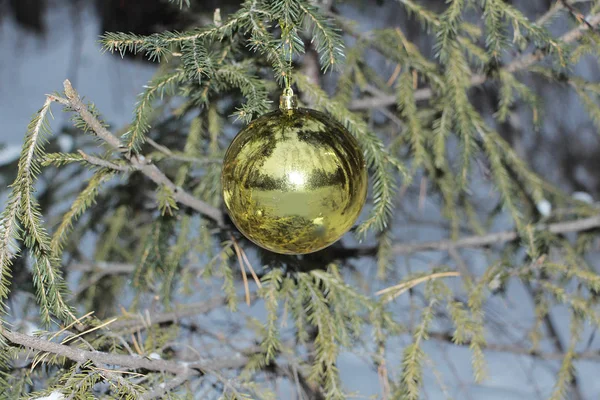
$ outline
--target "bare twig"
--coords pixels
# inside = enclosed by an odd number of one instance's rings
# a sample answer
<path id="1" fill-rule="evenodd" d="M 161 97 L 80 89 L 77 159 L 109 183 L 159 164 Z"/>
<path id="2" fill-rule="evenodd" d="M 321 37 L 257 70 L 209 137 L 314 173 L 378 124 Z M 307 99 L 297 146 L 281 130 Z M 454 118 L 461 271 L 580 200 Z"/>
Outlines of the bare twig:
<path id="1" fill-rule="evenodd" d="M 504 353 L 509 353 L 517 355 L 527 356 L 547 360 L 560 360 L 564 359 L 564 353 L 559 351 L 555 352 L 543 352 L 514 345 L 507 345 L 501 344 L 487 343 L 482 347 L 489 351 Z M 600 351 L 586 351 L 584 352 L 576 352 L 574 355 L 574 359 L 581 360 L 600 361 Z M 427 335 L 432 339 L 447 342 L 453 345 L 457 345 L 453 339 L 453 335 L 449 333 L 431 332 Z M 472 344 L 467 340 L 466 342 L 461 342 L 461 346 L 469 347 Z"/>
<path id="2" fill-rule="evenodd" d="M 78 262 L 70 265 L 69 270 L 90 273 L 100 274 L 105 275 L 112 275 L 125 274 L 132 273 L 135 269 L 135 264 L 112 262 L 96 262 L 92 263 Z"/>
<path id="3" fill-rule="evenodd" d="M 98 266 L 90 264 L 77 264 L 74 264 L 72 269 L 75 270 L 87 272 L 91 272 L 91 274 L 83 283 L 78 286 L 76 290 L 73 290 L 72 295 L 75 298 L 88 289 L 96 284 L 105 277 L 113 275 L 129 274 L 133 272 L 135 268 L 134 264 L 118 263 L 112 263 L 108 264 L 100 262 Z M 105 266 L 100 268 L 100 264 Z"/>
<path id="4" fill-rule="evenodd" d="M 222 158 L 211 158 L 207 157 L 205 158 L 201 158 L 193 157 L 176 153 L 171 150 L 167 147 L 160 144 L 156 142 L 152 139 L 148 137 L 146 140 L 150 145 L 169 158 L 175 160 L 184 162 L 188 162 L 198 164 L 203 164 L 220 163 L 222 160 Z"/>
<path id="5" fill-rule="evenodd" d="M 467 237 L 456 240 L 445 240 L 416 243 L 400 244 L 393 246 L 393 252 L 396 254 L 406 254 L 425 251 L 447 251 L 452 248 L 479 247 L 502 243 L 514 240 L 518 238 L 518 233 L 515 231 L 504 231 L 485 235 Z M 558 234 L 577 232 L 600 227 L 600 215 L 596 216 L 546 225 L 542 224 L 535 227 L 538 230 L 544 230 Z"/>
<path id="6" fill-rule="evenodd" d="M 114 331 L 121 330 L 135 331 L 146 328 L 155 324 L 160 324 L 177 321 L 181 319 L 195 315 L 207 313 L 223 305 L 227 304 L 227 298 L 223 297 L 218 297 L 204 302 L 201 302 L 185 305 L 174 311 L 156 314 L 151 316 L 150 319 L 144 318 L 141 314 L 132 318 L 119 320 L 111 324 L 110 329 Z"/>

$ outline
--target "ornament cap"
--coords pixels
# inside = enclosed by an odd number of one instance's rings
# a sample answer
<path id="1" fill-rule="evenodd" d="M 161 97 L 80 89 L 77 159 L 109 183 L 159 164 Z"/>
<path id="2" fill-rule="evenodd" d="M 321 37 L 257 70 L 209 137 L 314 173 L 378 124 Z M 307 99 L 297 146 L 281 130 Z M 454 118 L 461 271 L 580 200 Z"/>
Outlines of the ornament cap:
<path id="1" fill-rule="evenodd" d="M 291 88 L 285 88 L 282 95 L 280 96 L 280 100 L 279 107 L 281 111 L 289 111 L 294 110 L 298 108 L 297 100 L 297 96 L 296 96 Z"/>

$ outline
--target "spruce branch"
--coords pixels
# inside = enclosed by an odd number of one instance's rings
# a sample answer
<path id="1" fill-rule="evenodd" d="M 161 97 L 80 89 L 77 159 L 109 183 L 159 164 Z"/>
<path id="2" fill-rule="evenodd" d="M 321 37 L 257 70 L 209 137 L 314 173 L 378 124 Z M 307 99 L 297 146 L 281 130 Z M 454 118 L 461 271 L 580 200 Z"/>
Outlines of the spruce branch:
<path id="1" fill-rule="evenodd" d="M 237 109 L 235 114 L 237 118 L 249 123 L 256 115 L 260 115 L 268 111 L 270 106 L 271 102 L 268 98 L 268 94 L 266 89 L 259 78 L 253 74 L 252 67 L 249 62 L 243 62 L 232 65 L 224 65 L 217 71 L 214 77 L 216 87 L 220 90 L 224 90 L 234 88 L 240 90 L 242 94 L 248 101 Z"/>
<path id="2" fill-rule="evenodd" d="M 9 239 L 16 229 L 11 225 L 15 222 L 10 220 L 14 211 L 19 211 L 17 216 L 21 223 L 23 231 L 22 236 L 25 246 L 31 251 L 34 258 L 33 271 L 33 281 L 38 301 L 41 308 L 41 316 L 43 323 L 50 325 L 52 313 L 65 321 L 76 319 L 65 299 L 66 292 L 66 286 L 59 268 L 60 261 L 52 252 L 50 238 L 43 225 L 40 207 L 34 196 L 36 175 L 40 172 L 39 156 L 43 154 L 43 145 L 46 138 L 50 133 L 46 118 L 50 112 L 52 97 L 48 96 L 43 106 L 34 117 L 29 126 L 22 152 L 18 165 L 17 176 L 13 185 L 13 192 L 11 196 L 13 200 L 18 198 L 20 206 L 11 205 L 6 215 L 7 221 L 3 224 L 5 232 Z M 6 254 L 6 260 L 2 268 L 9 266 L 10 255 L 8 247 L 10 243 L 6 242 L 6 251 L 0 248 L 0 252 Z"/>
<path id="3" fill-rule="evenodd" d="M 515 59 L 503 68 L 506 72 L 513 73 L 525 70 L 545 58 L 549 54 L 542 50 L 538 50 L 531 53 L 528 53 Z M 387 107 L 396 103 L 396 95 L 386 95 L 382 96 L 365 98 L 355 100 L 349 105 L 349 109 L 354 110 L 358 110 Z M 589 31 L 588 25 L 580 25 L 561 36 L 557 42 L 568 44 L 576 41 L 582 38 L 585 33 Z M 434 91 L 430 88 L 423 88 L 415 91 L 414 96 L 417 101 L 423 101 L 428 100 L 434 96 Z M 490 78 L 486 75 L 482 74 L 474 74 L 470 80 L 470 86 L 480 86 Z M 600 14 L 594 14 L 587 17 L 586 19 L 592 26 L 597 27 L 600 23 Z"/>
<path id="4" fill-rule="evenodd" d="M 399 76 L 397 87 L 397 106 L 401 115 L 406 121 L 407 128 L 410 142 L 414 156 L 414 161 L 413 168 L 419 167 L 426 160 L 426 142 L 427 138 L 418 114 L 417 104 L 414 98 L 414 83 L 413 74 L 407 70 Z"/>
<path id="5" fill-rule="evenodd" d="M 267 311 L 267 322 L 265 328 L 265 334 L 261 346 L 265 355 L 265 364 L 269 364 L 274 361 L 281 347 L 279 330 L 277 323 L 279 319 L 278 312 L 279 306 L 277 293 L 282 283 L 282 272 L 279 270 L 273 270 L 263 277 L 264 288 L 260 291 L 261 295 L 265 302 L 265 307 Z"/>
<path id="6" fill-rule="evenodd" d="M 339 374 L 336 363 L 340 348 L 340 337 L 336 319 L 328 305 L 328 301 L 325 295 L 315 283 L 310 275 L 304 274 L 299 277 L 298 289 L 307 294 L 304 295 L 308 301 L 306 307 L 306 313 L 307 321 L 312 325 L 318 328 L 318 332 L 315 338 L 314 342 L 316 354 L 314 362 L 309 375 L 309 380 L 322 385 L 326 393 L 326 398 L 330 399 L 339 399 L 344 398 L 339 380 Z"/>
<path id="7" fill-rule="evenodd" d="M 266 56 L 267 60 L 270 62 L 275 73 L 275 78 L 279 85 L 283 85 L 286 79 L 290 77 L 292 72 L 291 68 L 291 64 L 288 59 L 286 53 L 279 48 L 278 42 L 268 30 L 262 20 L 258 19 L 258 15 L 251 11 L 248 18 L 249 22 L 248 29 L 251 35 L 248 45 L 251 51 L 257 51 Z M 251 0 L 250 10 L 254 10 L 257 2 L 256 0 Z"/>
<path id="8" fill-rule="evenodd" d="M 257 4 L 256 0 L 247 1 L 242 8 L 236 13 L 231 16 L 226 22 L 218 25 L 211 25 L 183 33 L 175 32 L 167 32 L 154 34 L 147 36 L 118 32 L 114 33 L 110 32 L 101 36 L 100 40 L 103 45 L 104 50 L 113 53 L 117 52 L 122 56 L 128 52 L 135 54 L 140 53 L 144 53 L 149 59 L 158 60 L 165 55 L 169 53 L 171 48 L 175 45 L 181 45 L 188 42 L 194 42 L 200 40 L 222 40 L 227 37 L 231 37 L 239 26 L 246 26 L 249 22 L 250 18 L 265 17 L 269 14 L 264 10 L 253 7 L 248 3 Z"/>
<path id="9" fill-rule="evenodd" d="M 246 0 L 239 11 L 231 16 L 225 23 L 200 28 L 184 33 L 168 32 L 144 36 L 122 33 L 107 33 L 100 38 L 106 51 L 121 53 L 122 57 L 125 52 L 137 53 L 142 51 L 150 60 L 159 60 L 167 54 L 172 54 L 174 46 L 180 46 L 183 64 L 192 65 L 196 68 L 186 68 L 187 72 L 191 70 L 196 78 L 209 72 L 210 68 L 202 60 L 206 61 L 207 47 L 210 42 L 231 38 L 238 32 L 245 34 L 250 33 L 250 37 L 247 41 L 249 48 L 264 55 L 273 67 L 277 81 L 281 84 L 291 76 L 291 56 L 304 52 L 304 44 L 298 33 L 297 27 L 304 21 L 309 28 L 321 60 L 321 66 L 325 70 L 339 66 L 343 58 L 343 44 L 339 33 L 319 10 L 308 2 L 296 0 L 288 0 L 271 4 L 255 0 Z M 281 38 L 276 38 L 269 30 L 268 21 L 279 21 L 281 25 Z M 141 124 L 142 131 L 145 124 Z"/>
<path id="10" fill-rule="evenodd" d="M 194 154 L 186 151 L 182 152 L 173 150 L 156 142 L 150 138 L 147 138 L 147 142 L 161 154 L 155 152 L 150 154 L 149 157 L 154 160 L 160 160 L 165 159 L 181 161 L 181 162 L 202 165 L 206 164 L 221 163 L 222 161 L 222 157 L 200 157 L 200 154 L 194 149 Z M 219 151 L 215 148 L 211 149 L 216 152 Z M 177 181 L 175 183 L 181 186 Z"/>
<path id="11" fill-rule="evenodd" d="M 484 17 L 487 30 L 486 45 L 493 58 L 497 58 L 501 56 L 501 50 L 505 47 L 507 42 L 504 23 L 502 19 L 503 15 L 503 1 L 499 0 L 486 0 L 484 3 Z"/>
<path id="12" fill-rule="evenodd" d="M 4 301 L 8 298 L 11 273 L 12 259 L 17 255 L 17 249 L 14 242 L 19 239 L 19 235 L 17 218 L 20 213 L 21 204 L 19 192 L 15 190 L 9 197 L 5 210 L 0 215 L 0 312 L 4 313 Z"/>
<path id="13" fill-rule="evenodd" d="M 58 256 L 61 254 L 66 237 L 72 228 L 74 221 L 82 215 L 94 202 L 99 193 L 101 185 L 110 179 L 114 174 L 112 171 L 100 170 L 93 175 L 89 180 L 87 185 L 81 192 L 74 201 L 70 209 L 63 217 L 61 223 L 55 231 L 51 240 L 50 246 L 55 255 Z"/>
<path id="14" fill-rule="evenodd" d="M 557 350 L 564 354 L 561 366 L 551 396 L 550 400 L 558 400 L 565 399 L 567 394 L 567 386 L 571 388 L 571 393 L 576 400 L 584 400 L 579 388 L 577 374 L 573 362 L 575 358 L 575 348 L 580 338 L 581 332 L 581 320 L 574 309 L 571 316 L 570 342 L 568 347 L 562 343 L 556 327 L 549 314 L 544 317 L 545 323 L 549 331 Z M 579 326 L 579 330 L 574 328 Z"/>
<path id="15" fill-rule="evenodd" d="M 76 153 L 47 153 L 42 156 L 40 163 L 44 167 L 52 165 L 58 167 L 67 165 L 73 163 L 84 163 L 85 160 L 81 152 Z"/>
<path id="16" fill-rule="evenodd" d="M 409 15 L 414 15 L 423 23 L 428 27 L 435 27 L 439 26 L 440 22 L 439 17 L 434 13 L 428 10 L 423 6 L 419 4 L 412 0 L 396 0 L 404 6 L 407 11 Z"/>
<path id="17" fill-rule="evenodd" d="M 454 46 L 455 40 L 459 33 L 460 26 L 462 22 L 462 15 L 465 4 L 465 0 L 452 0 L 440 18 L 440 23 L 436 28 L 436 43 L 434 48 L 436 56 L 442 64 L 446 64 L 449 56 L 449 50 Z"/>
<path id="18" fill-rule="evenodd" d="M 433 321 L 434 313 L 434 308 L 437 303 L 437 299 L 431 298 L 427 306 L 423 311 L 420 322 L 413 334 L 413 341 L 404 350 L 402 361 L 402 368 L 400 392 L 397 397 L 415 400 L 419 398 L 423 378 L 422 363 L 425 356 L 425 352 L 420 345 L 429 338 L 428 333 L 429 327 Z"/>
<path id="19" fill-rule="evenodd" d="M 180 203 L 193 209 L 215 221 L 218 226 L 224 226 L 223 216 L 220 210 L 198 199 L 183 189 L 177 186 L 155 165 L 150 162 L 142 156 L 138 156 L 128 153 L 120 140 L 107 129 L 88 109 L 70 83 L 67 79 L 64 83 L 67 99 L 56 96 L 49 96 L 50 99 L 71 108 L 75 112 L 86 122 L 98 137 L 103 140 L 115 151 L 122 154 L 135 170 L 140 171 L 158 185 L 164 185 L 173 191 L 175 200 Z"/>
<path id="20" fill-rule="evenodd" d="M 146 87 L 144 92 L 140 95 L 134 111 L 134 119 L 131 124 L 129 130 L 123 135 L 123 139 L 128 149 L 137 153 L 141 150 L 141 146 L 145 141 L 145 136 L 150 128 L 150 115 L 153 109 L 152 107 L 154 99 L 158 97 L 162 99 L 165 94 L 171 94 L 176 83 L 181 80 L 184 74 L 182 70 L 177 70 L 155 77 Z"/>
<path id="21" fill-rule="evenodd" d="M 461 142 L 461 162 L 460 187 L 465 188 L 470 167 L 470 163 L 475 151 L 475 145 L 474 134 L 476 130 L 476 122 L 479 115 L 471 103 L 467 93 L 471 71 L 465 59 L 461 50 L 455 42 L 447 46 L 446 53 L 446 72 L 445 76 L 446 84 L 446 93 L 447 99 L 444 107 L 453 107 L 454 125 Z"/>
<path id="22" fill-rule="evenodd" d="M 288 61 L 292 60 L 295 54 L 301 54 L 305 52 L 304 43 L 299 34 L 298 26 L 300 23 L 300 3 L 295 0 L 284 0 L 270 3 L 269 5 L 273 18 L 279 21 L 279 25 L 281 32 L 280 39 L 277 44 L 277 48 L 285 55 L 288 55 Z"/>
<path id="23" fill-rule="evenodd" d="M 596 293 L 600 291 L 600 278 L 584 259 L 596 243 L 600 214 L 594 205 L 579 204 L 544 182 L 517 156 L 517 152 L 492 127 L 494 122 L 513 121 L 516 100 L 536 108 L 536 95 L 520 81 L 518 71 L 538 73 L 556 82 L 569 83 L 577 92 L 595 123 L 600 124 L 600 85 L 535 65 L 550 56 L 563 63 L 586 54 L 598 55 L 599 42 L 595 31 L 600 3 L 590 7 L 590 17 L 560 37 L 552 37 L 543 26 L 560 10 L 568 11 L 560 0 L 535 23 L 504 0 L 449 0 L 441 15 L 417 0 L 397 0 L 423 26 L 437 35 L 437 60 L 430 60 L 398 27 L 375 30 L 361 35 L 341 22 L 345 32 L 358 39 L 349 52 L 334 98 L 309 79 L 319 72 L 317 51 L 323 70 L 340 65 L 342 50 L 340 34 L 309 0 L 248 0 L 224 24 L 216 12 L 215 24 L 185 32 L 165 32 L 147 36 L 120 33 L 104 35 L 105 49 L 142 52 L 152 59 L 168 58 L 168 73 L 163 71 L 143 90 L 126 137 L 119 137 L 101 119 L 93 105 L 84 103 L 67 80 L 64 95 L 53 95 L 47 99 L 61 103 L 73 115 L 74 125 L 109 145 L 110 150 L 101 156 L 81 152 L 42 154 L 42 135 L 33 140 L 41 145 L 32 151 L 30 178 L 16 182 L 0 221 L 0 302 L 7 298 L 12 260 L 22 235 L 36 260 L 35 279 L 50 287 L 47 269 L 59 272 L 61 250 L 74 225 L 76 233 L 101 232 L 94 257 L 108 263 L 71 266 L 83 272 L 79 293 L 96 302 L 110 296 L 92 293 L 110 285 L 111 294 L 132 273 L 144 307 L 136 303 L 108 326 L 111 319 L 93 324 L 94 335 L 81 330 L 67 338 L 78 339 L 78 346 L 21 334 L 0 324 L 0 393 L 37 378 L 17 367 L 20 376 L 4 380 L 5 360 L 24 353 L 23 346 L 36 350 L 33 366 L 42 362 L 55 368 L 57 379 L 51 383 L 73 399 L 105 380 L 110 385 L 111 395 L 124 398 L 163 398 L 187 383 L 200 396 L 196 389 L 222 390 L 222 398 L 248 398 L 228 378 L 239 375 L 240 386 L 261 397 L 257 390 L 271 374 L 297 384 L 299 397 L 341 399 L 347 397 L 338 371 L 341 351 L 361 352 L 364 344 L 382 380 L 384 398 L 420 399 L 428 361 L 423 343 L 429 338 L 470 348 L 475 379 L 482 379 L 485 353 L 498 351 L 542 360 L 564 360 L 555 392 L 565 398 L 568 386 L 577 387 L 576 360 L 600 361 L 600 352 L 579 349 L 577 338 L 562 348 L 554 325 L 548 324 L 551 306 L 564 305 L 580 318 L 599 324 Z M 219 113 L 238 107 L 234 115 L 246 122 L 268 109 L 275 83 L 296 84 L 302 101 L 327 112 L 357 138 L 364 151 L 372 182 L 372 210 L 357 234 L 374 229 L 376 244 L 367 248 L 345 248 L 324 251 L 326 260 L 310 256 L 284 259 L 262 251 L 246 254 L 234 238 L 223 235 L 224 218 L 217 206 L 220 202 L 218 164 L 223 132 L 231 127 Z M 532 334 L 530 350 L 526 341 L 514 345 L 487 343 L 489 321 L 496 322 L 492 312 L 485 315 L 489 292 L 502 287 L 510 278 L 540 290 L 534 295 L 537 334 L 546 331 L 555 342 L 555 352 L 539 350 Z M 60 167 L 71 163 L 87 166 L 94 174 L 75 199 L 50 240 L 41 223 L 40 207 L 30 194 L 40 164 Z M 250 296 L 265 308 L 264 320 L 230 318 L 225 334 L 198 326 L 200 316 L 227 305 L 233 312 L 243 299 L 239 297 L 242 281 L 235 266 L 236 255 L 252 269 L 248 257 L 264 264 L 258 292 Z M 393 233 L 404 216 L 393 216 L 397 201 L 417 197 L 441 208 L 442 222 L 407 215 L 406 221 L 451 231 L 450 240 L 400 243 Z M 436 266 L 398 280 L 394 259 L 429 251 L 451 258 L 464 279 L 451 288 L 443 283 L 460 273 Z M 379 274 L 400 283 L 383 291 L 383 299 L 361 293 L 372 290 L 363 271 L 355 269 L 347 257 L 378 257 Z M 101 184 L 112 176 L 133 174 L 126 184 L 119 184 L 107 208 L 100 207 L 92 220 L 75 223 L 99 194 Z M 161 117 L 164 94 L 181 96 L 184 103 L 164 122 L 177 133 L 155 142 L 148 136 L 155 117 Z M 501 193 L 501 203 L 476 205 L 467 185 L 480 185 L 471 165 L 481 155 L 488 158 L 479 164 L 482 178 Z M 183 349 L 182 338 L 209 337 L 210 345 L 234 350 L 232 365 L 219 355 L 214 361 Z M 221 294 L 198 303 L 172 305 L 169 301 L 180 282 L 185 295 L 201 286 L 192 278 L 200 275 Z M 498 110 L 489 124 L 487 107 L 482 110 L 469 94 L 473 87 L 493 80 L 499 83 Z M 491 248 L 501 259 L 478 276 L 457 248 Z M 128 203 L 131 190 L 155 184 L 158 210 Z M 483 214 L 492 220 L 509 209 L 518 229 L 487 234 Z M 411 335 L 412 343 L 395 366 L 386 354 L 398 335 Z M 410 290 L 411 316 L 387 308 L 386 301 Z M 382 56 L 393 70 L 387 77 L 370 65 L 372 51 Z M 553 211 L 537 222 L 536 203 L 548 196 Z M 247 340 L 246 330 L 256 327 L 252 348 L 240 350 L 238 339 Z M 483 11 L 482 28 L 462 20 L 472 12 Z M 316 45 L 304 56 L 303 22 Z M 55 301 L 50 289 L 41 291 L 40 305 Z M 421 191 L 408 183 L 423 168 Z M 447 333 L 431 332 L 442 322 L 451 324 Z M 292 62 L 303 62 L 303 73 L 294 76 Z M 370 98 L 351 101 L 357 88 Z M 512 49 L 517 55 L 508 64 L 500 64 Z M 284 336 L 295 337 L 291 349 L 284 346 Z M 48 263 L 37 248 L 50 248 Z M 295 358 L 289 371 L 280 362 Z M 59 178 L 81 168 L 64 168 Z M 125 374 L 144 375 L 139 383 Z M 573 54 L 568 44 L 581 40 Z M 24 157 L 36 146 L 28 141 Z M 156 303 L 162 300 L 166 309 L 158 312 Z M 407 171 L 404 162 L 421 169 Z M 415 310 L 422 320 L 413 326 Z M 144 142 L 152 153 L 141 154 Z M 373 342 L 363 340 L 369 331 Z M 134 354 L 151 354 L 147 360 Z"/>
<path id="24" fill-rule="evenodd" d="M 337 68 L 341 63 L 344 57 L 343 46 L 339 32 L 330 26 L 330 22 L 316 9 L 311 5 L 302 1 L 298 6 L 305 14 L 305 19 L 312 28 L 312 32 L 313 40 L 316 44 L 316 50 L 320 57 L 320 64 L 324 72 L 331 68 Z"/>
<path id="25" fill-rule="evenodd" d="M 409 174 L 402 163 L 386 150 L 380 138 L 370 131 L 363 119 L 351 112 L 342 104 L 328 98 L 327 94 L 319 87 L 309 82 L 305 76 L 295 75 L 295 80 L 300 90 L 305 92 L 310 98 L 314 99 L 314 104 L 318 107 L 324 109 L 346 126 L 351 133 L 355 135 L 364 148 L 365 158 L 368 166 L 373 172 L 374 207 L 369 217 L 358 229 L 359 234 L 363 235 L 371 229 L 380 231 L 386 227 L 393 211 L 393 198 L 396 191 L 396 183 L 390 171 L 394 169 L 400 172 L 406 180 L 410 180 Z"/>

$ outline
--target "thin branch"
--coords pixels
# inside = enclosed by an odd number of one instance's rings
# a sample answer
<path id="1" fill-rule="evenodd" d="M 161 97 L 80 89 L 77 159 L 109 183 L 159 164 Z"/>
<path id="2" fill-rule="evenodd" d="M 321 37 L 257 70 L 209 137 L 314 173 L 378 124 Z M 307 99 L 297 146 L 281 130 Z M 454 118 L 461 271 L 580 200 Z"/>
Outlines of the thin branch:
<path id="1" fill-rule="evenodd" d="M 102 167 L 118 171 L 126 172 L 131 171 L 131 167 L 116 164 L 106 160 L 90 155 L 86 153 L 79 149 L 78 152 L 82 157 L 86 161 L 91 164 Z"/>
<path id="2" fill-rule="evenodd" d="M 503 353 L 509 353 L 517 355 L 527 356 L 547 360 L 562 360 L 564 357 L 564 353 L 560 352 L 543 352 L 514 345 L 507 345 L 501 344 L 487 343 L 483 346 L 484 350 Z M 600 361 L 600 351 L 586 351 L 584 352 L 576 352 L 574 355 L 574 359 L 581 360 Z M 429 332 L 428 335 L 431 339 L 447 342 L 453 345 L 458 345 L 454 342 L 452 333 Z M 465 342 L 461 342 L 460 346 L 470 347 L 471 343 L 467 341 Z"/>
<path id="3" fill-rule="evenodd" d="M 227 298 L 216 298 L 205 302 L 202 302 L 186 305 L 175 311 L 168 312 L 157 314 L 146 319 L 141 314 L 133 318 L 118 320 L 109 327 L 113 331 L 125 329 L 135 331 L 148 328 L 152 325 L 177 321 L 184 318 L 199 314 L 205 314 L 227 303 Z"/>
<path id="4" fill-rule="evenodd" d="M 107 276 L 133 273 L 136 265 L 124 263 L 98 263 L 97 265 L 78 263 L 72 265 L 70 269 L 74 270 L 91 273 L 84 283 L 80 285 L 77 289 L 73 291 L 72 296 L 75 298 L 86 290 L 95 285 L 101 280 Z"/>
<path id="5" fill-rule="evenodd" d="M 408 290 L 416 286 L 421 283 L 431 280 L 439 278 L 450 277 L 456 277 L 460 276 L 460 273 L 455 271 L 444 272 L 434 273 L 413 279 L 409 281 L 400 283 L 400 284 L 392 286 L 376 292 L 376 295 L 383 295 L 396 292 L 386 298 L 385 303 L 392 300 Z"/>
<path id="6" fill-rule="evenodd" d="M 178 309 L 174 311 L 160 313 L 144 318 L 141 313 L 133 318 L 119 320 L 109 325 L 112 331 L 122 330 L 135 331 L 148 328 L 152 325 L 174 322 L 184 318 L 200 314 L 205 314 L 215 309 L 228 303 L 228 297 L 219 297 L 203 302 L 194 303 L 182 306 Z M 252 300 L 256 299 L 256 294 L 252 293 L 249 298 Z"/>
<path id="7" fill-rule="evenodd" d="M 163 154 L 170 159 L 184 162 L 188 162 L 198 164 L 202 164 L 220 163 L 222 160 L 222 158 L 201 158 L 188 156 L 175 153 L 167 147 L 156 142 L 149 137 L 145 139 L 147 143 Z"/>
<path id="8" fill-rule="evenodd" d="M 197 211 L 215 221 L 219 227 L 224 227 L 224 221 L 222 212 L 217 208 L 212 206 L 193 196 L 180 187 L 176 186 L 157 166 L 151 163 L 142 156 L 133 155 L 126 152 L 120 140 L 105 128 L 95 116 L 90 112 L 68 80 L 65 80 L 64 84 L 66 99 L 55 96 L 48 96 L 54 101 L 58 102 L 71 108 L 81 116 L 81 117 L 95 133 L 115 150 L 121 154 L 129 161 L 133 168 L 140 171 L 158 185 L 163 185 L 172 190 L 176 201 Z"/>
<path id="9" fill-rule="evenodd" d="M 145 400 L 160 397 L 192 378 L 201 376 L 205 372 L 209 372 L 225 369 L 236 369 L 241 368 L 247 364 L 248 360 L 247 356 L 241 353 L 217 359 L 199 360 L 191 363 L 149 358 L 136 355 L 127 355 L 80 349 L 64 345 L 39 338 L 8 330 L 0 327 L 0 334 L 5 337 L 8 341 L 21 346 L 35 350 L 52 354 L 69 359 L 81 364 L 91 362 L 97 365 L 106 365 L 119 366 L 131 369 L 137 369 L 160 372 L 167 372 L 175 375 L 175 378 L 140 397 Z M 114 372 L 107 369 L 108 373 Z"/>
<path id="10" fill-rule="evenodd" d="M 560 0 L 560 2 L 569 12 L 580 24 L 585 24 L 588 28 L 589 30 L 594 31 L 594 27 L 590 22 L 586 20 L 585 16 L 578 11 L 572 4 L 570 4 L 568 0 Z"/>
<path id="11" fill-rule="evenodd" d="M 416 243 L 398 244 L 394 245 L 392 249 L 395 254 L 406 254 L 425 251 L 447 251 L 452 248 L 479 247 L 502 243 L 514 240 L 518 238 L 518 233 L 515 231 L 503 231 L 490 234 L 472 236 L 456 240 L 445 240 Z M 545 225 L 543 224 L 536 226 L 536 230 L 542 231 L 545 230 L 552 233 L 559 234 L 578 232 L 600 227 L 600 215 L 576 220 Z"/>

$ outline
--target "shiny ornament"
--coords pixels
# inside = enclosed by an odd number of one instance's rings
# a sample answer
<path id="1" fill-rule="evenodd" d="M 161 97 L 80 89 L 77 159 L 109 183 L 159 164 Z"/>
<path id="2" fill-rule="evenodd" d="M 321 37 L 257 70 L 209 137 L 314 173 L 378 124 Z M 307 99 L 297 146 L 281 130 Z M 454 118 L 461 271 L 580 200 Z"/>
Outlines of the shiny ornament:
<path id="1" fill-rule="evenodd" d="M 364 158 L 356 140 L 344 127 L 329 116 L 314 110 L 297 108 L 295 97 L 288 88 L 281 98 L 279 110 L 261 116 L 239 132 L 230 145 L 224 159 L 222 175 L 223 198 L 228 213 L 239 230 L 249 239 L 258 245 L 273 252 L 285 254 L 302 254 L 314 252 L 324 248 L 335 242 L 353 226 L 366 200 L 367 188 L 367 173 Z"/>

